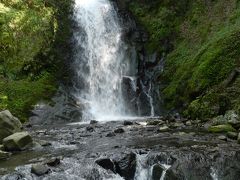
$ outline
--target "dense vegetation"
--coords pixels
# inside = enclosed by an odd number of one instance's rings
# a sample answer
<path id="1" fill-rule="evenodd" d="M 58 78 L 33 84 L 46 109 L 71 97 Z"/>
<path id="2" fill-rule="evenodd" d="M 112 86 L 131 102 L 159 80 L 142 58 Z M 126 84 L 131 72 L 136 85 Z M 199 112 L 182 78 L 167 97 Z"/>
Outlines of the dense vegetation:
<path id="1" fill-rule="evenodd" d="M 165 57 L 165 70 L 159 79 L 165 86 L 161 89 L 167 108 L 176 108 L 181 109 L 184 115 L 202 119 L 212 117 L 220 114 L 224 114 L 227 110 L 232 109 L 240 111 L 240 78 L 238 78 L 238 71 L 240 59 L 240 2 L 237 0 L 212 0 L 208 1 L 202 0 L 181 0 L 177 1 L 171 0 L 136 0 L 129 2 L 129 9 L 134 15 L 137 20 L 148 32 L 150 37 L 146 47 L 149 53 L 156 51 Z"/>
<path id="2" fill-rule="evenodd" d="M 0 110 L 8 109 L 23 121 L 28 117 L 30 108 L 39 100 L 48 100 L 55 92 L 57 88 L 57 81 L 59 76 L 59 72 L 63 70 L 64 65 L 63 54 L 63 48 L 67 48 L 67 41 L 70 36 L 70 22 L 67 15 L 71 13 L 71 0 L 1 0 L 0 5 L 0 90 Z"/>

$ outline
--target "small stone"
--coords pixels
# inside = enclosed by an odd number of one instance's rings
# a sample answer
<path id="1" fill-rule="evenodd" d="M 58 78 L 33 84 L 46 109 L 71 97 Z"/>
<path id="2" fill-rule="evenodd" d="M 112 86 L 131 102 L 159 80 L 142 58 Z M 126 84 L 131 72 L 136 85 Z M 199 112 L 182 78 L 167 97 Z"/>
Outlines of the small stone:
<path id="1" fill-rule="evenodd" d="M 219 136 L 218 135 L 218 139 L 225 141 L 227 141 L 227 137 L 223 135 Z"/>
<path id="2" fill-rule="evenodd" d="M 125 132 L 123 128 L 117 128 L 119 129 L 115 129 L 114 132 L 115 133 L 124 133 Z"/>
<path id="3" fill-rule="evenodd" d="M 133 125 L 133 122 L 129 121 L 124 121 L 123 124 L 124 126 Z"/>
<path id="4" fill-rule="evenodd" d="M 42 140 L 38 142 L 41 146 L 46 147 L 47 146 L 51 146 L 52 144 L 50 142 L 43 140 Z"/>
<path id="5" fill-rule="evenodd" d="M 90 123 L 91 124 L 97 124 L 99 122 L 95 120 L 91 120 Z"/>
<path id="6" fill-rule="evenodd" d="M 0 160 L 4 159 L 8 159 L 11 155 L 11 153 L 0 150 Z"/>
<path id="7" fill-rule="evenodd" d="M 107 134 L 106 137 L 113 137 L 117 135 L 113 132 L 111 132 Z"/>
<path id="8" fill-rule="evenodd" d="M 160 127 L 158 131 L 161 132 L 166 132 L 170 130 L 171 129 L 167 126 L 164 126 Z"/>
<path id="9" fill-rule="evenodd" d="M 45 164 L 47 164 L 49 166 L 55 166 L 59 165 L 61 161 L 60 158 L 56 157 L 55 157 L 51 158 L 51 159 L 46 161 Z"/>
<path id="10" fill-rule="evenodd" d="M 192 125 L 191 121 L 187 121 L 186 124 L 186 126 L 191 126 Z"/>
<path id="11" fill-rule="evenodd" d="M 227 132 L 227 137 L 231 139 L 237 140 L 238 136 L 238 133 L 234 132 Z"/>
<path id="12" fill-rule="evenodd" d="M 48 166 L 41 164 L 35 164 L 33 165 L 32 165 L 31 169 L 31 173 L 36 174 L 34 175 L 41 176 L 47 174 L 50 172 L 50 168 L 49 170 Z"/>

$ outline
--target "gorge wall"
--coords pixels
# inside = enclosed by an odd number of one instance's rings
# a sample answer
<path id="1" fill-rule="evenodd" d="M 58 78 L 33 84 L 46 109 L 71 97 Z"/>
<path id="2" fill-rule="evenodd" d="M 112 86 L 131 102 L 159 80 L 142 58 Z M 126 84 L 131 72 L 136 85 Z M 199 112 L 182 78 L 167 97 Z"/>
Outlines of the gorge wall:
<path id="1" fill-rule="evenodd" d="M 156 57 L 152 62 L 148 62 L 147 70 L 157 72 L 150 68 L 156 67 L 156 64 L 163 64 L 162 71 L 154 75 L 154 84 L 160 84 L 158 89 L 164 102 L 165 107 L 169 110 L 179 110 L 187 117 L 204 119 L 223 114 L 229 109 L 233 109 L 239 112 L 239 87 L 240 83 L 239 74 L 239 52 L 240 47 L 239 32 L 240 32 L 239 25 L 240 20 L 239 15 L 240 10 L 239 1 L 235 0 L 228 1 L 224 0 L 211 1 L 199 0 L 196 1 L 188 0 L 175 1 L 171 0 L 156 0 L 152 1 L 144 0 L 137 0 L 133 1 L 125 1 L 125 3 L 119 2 L 120 6 L 128 11 L 134 16 L 137 23 L 147 34 L 147 39 L 142 44 L 143 50 L 145 59 L 152 57 Z M 139 60 L 144 56 L 140 56 Z"/>

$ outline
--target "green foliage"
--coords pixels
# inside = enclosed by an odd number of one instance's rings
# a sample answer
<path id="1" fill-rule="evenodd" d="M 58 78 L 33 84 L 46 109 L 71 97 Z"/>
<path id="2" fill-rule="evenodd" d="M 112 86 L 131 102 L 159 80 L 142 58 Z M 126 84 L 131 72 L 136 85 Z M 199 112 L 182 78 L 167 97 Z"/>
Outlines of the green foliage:
<path id="1" fill-rule="evenodd" d="M 4 109 L 8 109 L 16 115 L 22 121 L 26 121 L 29 114 L 29 110 L 34 107 L 31 107 L 39 101 L 39 99 L 43 100 L 47 100 L 55 93 L 56 89 L 55 79 L 48 73 L 43 73 L 37 80 L 33 81 L 26 79 L 14 81 L 9 80 L 11 81 L 4 80 L 0 81 L 0 100 L 1 108 Z"/>
<path id="2" fill-rule="evenodd" d="M 56 90 L 57 84 L 57 78 L 62 71 L 62 67 L 64 67 L 63 56 L 63 47 L 63 43 L 70 39 L 70 22 L 68 16 L 71 12 L 72 4 L 72 0 L 2 0 L 0 3 L 0 83 L 0 110 L 9 109 L 12 113 L 23 121 L 27 119 L 30 109 L 40 100 L 49 100 Z"/>

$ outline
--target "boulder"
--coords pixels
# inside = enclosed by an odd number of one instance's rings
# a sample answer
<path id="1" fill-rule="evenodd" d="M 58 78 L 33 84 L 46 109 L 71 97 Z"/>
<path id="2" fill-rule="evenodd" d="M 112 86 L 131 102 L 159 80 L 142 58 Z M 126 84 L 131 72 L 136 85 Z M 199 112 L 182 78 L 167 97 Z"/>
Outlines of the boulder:
<path id="1" fill-rule="evenodd" d="M 30 144 L 31 146 L 33 142 L 31 137 L 28 132 L 18 132 L 3 139 L 3 144 L 6 150 L 11 151 L 20 151 L 26 149 Z"/>
<path id="2" fill-rule="evenodd" d="M 163 167 L 158 164 L 156 164 L 153 166 L 152 173 L 152 180 L 160 180 L 163 172 L 164 171 Z"/>
<path id="3" fill-rule="evenodd" d="M 124 177 L 124 179 L 129 180 L 133 180 L 134 178 L 137 163 L 136 162 L 136 154 L 132 152 L 128 153 L 127 153 L 122 156 L 118 158 L 113 159 L 115 165 L 116 171 L 120 176 Z"/>
<path id="4" fill-rule="evenodd" d="M 41 176 L 47 174 L 51 171 L 50 170 L 47 165 L 39 164 L 36 164 L 32 165 L 31 169 L 31 173 L 36 174 L 34 175 Z"/>
<path id="5" fill-rule="evenodd" d="M 227 132 L 231 131 L 229 132 L 236 132 L 236 128 L 235 130 L 230 124 L 225 124 L 221 125 L 211 126 L 208 128 L 209 132 L 216 133 Z"/>
<path id="6" fill-rule="evenodd" d="M 11 135 L 12 134 L 16 132 L 21 131 L 22 127 L 22 125 L 20 121 L 15 117 L 7 110 L 3 111 L 1 111 L 0 114 L 0 144 L 4 138 Z"/>
<path id="7" fill-rule="evenodd" d="M 6 159 L 10 157 L 11 155 L 11 153 L 0 150 L 0 160 Z"/>
<path id="8" fill-rule="evenodd" d="M 236 132 L 227 132 L 227 137 L 231 139 L 237 140 L 238 137 L 238 133 Z"/>

